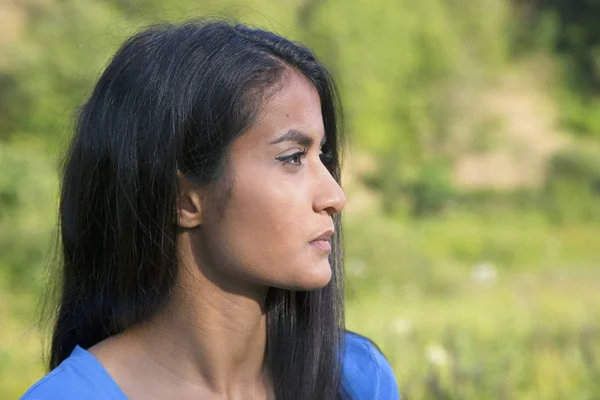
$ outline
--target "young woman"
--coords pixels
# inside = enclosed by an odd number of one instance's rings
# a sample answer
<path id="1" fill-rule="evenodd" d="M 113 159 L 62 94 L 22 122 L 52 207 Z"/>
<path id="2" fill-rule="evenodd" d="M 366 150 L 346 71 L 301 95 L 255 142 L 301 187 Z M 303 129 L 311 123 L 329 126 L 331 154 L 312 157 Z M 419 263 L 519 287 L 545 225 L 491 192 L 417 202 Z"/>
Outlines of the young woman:
<path id="1" fill-rule="evenodd" d="M 179 25 L 161 25 L 135 35 L 122 46 L 100 78 L 89 100 L 82 108 L 62 176 L 60 219 L 62 254 L 60 300 L 56 310 L 49 360 L 50 373 L 24 393 L 23 400 L 70 399 L 355 399 L 398 399 L 398 388 L 389 364 L 369 339 L 344 331 L 340 212 L 346 201 L 340 185 L 340 111 L 330 75 L 308 49 L 269 32 L 223 22 L 191 22 Z"/>

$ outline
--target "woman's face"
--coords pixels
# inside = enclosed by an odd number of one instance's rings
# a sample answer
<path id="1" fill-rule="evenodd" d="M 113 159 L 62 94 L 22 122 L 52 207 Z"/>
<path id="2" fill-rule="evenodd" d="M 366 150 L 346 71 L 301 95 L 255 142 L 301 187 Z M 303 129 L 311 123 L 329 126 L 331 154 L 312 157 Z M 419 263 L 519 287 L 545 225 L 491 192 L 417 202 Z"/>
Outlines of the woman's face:
<path id="1" fill-rule="evenodd" d="M 201 257 L 214 276 L 255 285 L 300 290 L 309 290 L 323 287 L 331 279 L 331 269 L 328 258 L 330 251 L 328 238 L 333 234 L 333 215 L 345 206 L 345 194 L 320 159 L 324 129 L 319 95 L 313 85 L 300 73 L 288 71 L 284 75 L 281 89 L 264 104 L 256 124 L 232 143 L 228 157 L 230 188 L 222 204 L 215 204 L 214 198 L 207 203 L 213 205 L 204 210 L 199 242 Z M 314 242 L 320 235 L 323 240 Z"/>

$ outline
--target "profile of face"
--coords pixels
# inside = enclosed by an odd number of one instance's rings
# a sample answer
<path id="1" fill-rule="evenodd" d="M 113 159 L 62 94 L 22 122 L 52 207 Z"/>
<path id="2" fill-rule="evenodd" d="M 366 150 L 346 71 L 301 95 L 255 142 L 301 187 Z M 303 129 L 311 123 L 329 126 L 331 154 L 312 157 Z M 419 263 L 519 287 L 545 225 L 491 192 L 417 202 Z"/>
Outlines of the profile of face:
<path id="1" fill-rule="evenodd" d="M 343 209 L 346 199 L 343 191 L 323 163 L 321 149 L 324 139 L 324 128 L 319 95 L 312 83 L 298 72 L 286 69 L 277 92 L 262 105 L 256 123 L 232 143 L 228 152 L 227 183 L 228 188 L 225 196 L 212 189 L 193 189 L 187 192 L 193 205 L 181 208 L 179 215 L 180 226 L 195 228 L 192 235 L 193 249 L 197 264 L 205 269 L 211 277 L 217 281 L 298 290 L 320 289 L 330 281 L 332 272 L 328 257 L 331 251 L 329 239 L 333 233 L 334 226 L 332 216 Z"/>

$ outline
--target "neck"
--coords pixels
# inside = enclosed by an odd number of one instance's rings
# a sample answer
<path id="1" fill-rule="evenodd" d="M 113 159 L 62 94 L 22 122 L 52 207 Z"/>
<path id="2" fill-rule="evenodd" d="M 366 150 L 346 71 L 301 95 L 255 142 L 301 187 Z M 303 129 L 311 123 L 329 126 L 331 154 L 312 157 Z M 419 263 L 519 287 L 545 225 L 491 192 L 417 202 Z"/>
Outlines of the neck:
<path id="1" fill-rule="evenodd" d="M 270 391 L 270 379 L 265 356 L 267 329 L 267 317 L 264 307 L 267 289 L 227 288 L 214 276 L 210 276 L 192 260 L 183 257 L 180 266 L 180 276 L 186 279 L 179 279 L 168 305 L 149 321 L 127 330 L 122 336 L 128 336 L 138 349 L 151 358 L 150 362 L 162 370 L 163 376 L 172 378 L 172 382 L 182 381 L 226 398 L 245 398 L 252 393 L 256 393 L 255 398 L 260 398 Z"/>

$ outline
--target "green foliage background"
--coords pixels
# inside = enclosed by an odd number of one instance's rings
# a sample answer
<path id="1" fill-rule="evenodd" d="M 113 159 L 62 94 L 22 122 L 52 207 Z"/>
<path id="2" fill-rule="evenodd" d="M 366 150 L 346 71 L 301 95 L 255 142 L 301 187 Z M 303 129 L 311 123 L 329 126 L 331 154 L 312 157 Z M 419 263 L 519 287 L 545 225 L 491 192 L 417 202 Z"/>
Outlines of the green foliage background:
<path id="1" fill-rule="evenodd" d="M 11 0 L 4 7 L 24 22 L 15 39 L 0 46 L 0 343 L 0 398 L 15 398 L 43 374 L 36 316 L 55 223 L 58 161 L 69 136 L 75 108 L 83 102 L 112 53 L 127 36 L 151 23 L 204 16 L 233 17 L 307 43 L 335 73 L 345 105 L 352 148 L 347 159 L 345 186 L 350 200 L 346 216 L 348 326 L 374 339 L 389 357 L 405 399 L 559 398 L 594 399 L 600 391 L 600 295 L 597 287 L 600 282 L 600 113 L 600 29 L 596 19 L 600 11 L 596 1 L 520 0 L 376 0 L 195 1 L 137 0 Z M 480 95 L 500 91 L 505 77 L 516 74 L 525 82 L 543 83 L 537 96 L 555 106 L 557 115 L 553 126 L 565 143 L 545 158 L 542 177 L 533 185 L 475 187 L 463 184 L 453 172 L 466 154 L 496 151 L 510 134 L 501 117 L 485 115 Z"/>

